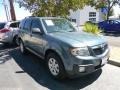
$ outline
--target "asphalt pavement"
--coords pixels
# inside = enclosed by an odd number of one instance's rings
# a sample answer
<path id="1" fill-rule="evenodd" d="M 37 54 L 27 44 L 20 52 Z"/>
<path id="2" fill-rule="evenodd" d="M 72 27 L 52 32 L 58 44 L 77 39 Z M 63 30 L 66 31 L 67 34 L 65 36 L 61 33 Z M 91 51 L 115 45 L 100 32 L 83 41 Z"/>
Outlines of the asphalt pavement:
<path id="1" fill-rule="evenodd" d="M 120 90 L 120 86 L 119 88 L 120 82 L 120 67 L 117 67 L 109 64 L 105 65 L 102 69 L 94 73 L 87 76 L 82 77 L 75 79 L 66 79 L 62 81 L 54 80 L 50 75 L 45 67 L 45 62 L 41 59 L 30 53 L 25 54 L 27 55 L 22 55 L 18 47 L 10 46 L 6 46 L 0 45 L 0 90 Z"/>

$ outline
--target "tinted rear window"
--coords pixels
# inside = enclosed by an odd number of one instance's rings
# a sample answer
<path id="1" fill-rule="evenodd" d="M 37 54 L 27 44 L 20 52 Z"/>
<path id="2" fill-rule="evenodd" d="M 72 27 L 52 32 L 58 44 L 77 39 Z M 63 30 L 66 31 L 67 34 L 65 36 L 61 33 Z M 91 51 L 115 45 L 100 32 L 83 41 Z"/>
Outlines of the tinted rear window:
<path id="1" fill-rule="evenodd" d="M 0 23 L 0 29 L 3 29 L 5 25 L 5 23 Z"/>
<path id="2" fill-rule="evenodd" d="M 10 27 L 15 28 L 19 27 L 19 22 L 13 22 L 15 23 L 11 23 L 10 26 Z"/>

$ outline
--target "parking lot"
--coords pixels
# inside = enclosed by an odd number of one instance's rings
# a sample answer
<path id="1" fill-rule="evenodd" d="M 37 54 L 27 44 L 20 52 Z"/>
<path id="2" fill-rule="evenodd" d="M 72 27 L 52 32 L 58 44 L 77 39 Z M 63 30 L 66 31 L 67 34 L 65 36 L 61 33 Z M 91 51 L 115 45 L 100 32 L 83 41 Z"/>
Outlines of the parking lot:
<path id="1" fill-rule="evenodd" d="M 120 34 L 119 33 L 117 34 L 107 33 L 109 34 L 105 34 L 105 38 L 107 39 L 110 46 L 113 46 L 120 47 Z"/>
<path id="2" fill-rule="evenodd" d="M 45 62 L 31 53 L 27 53 L 26 55 L 22 55 L 19 49 L 19 47 L 11 46 L 5 46 L 2 44 L 0 44 L 0 82 L 0 90 L 6 89 L 9 90 L 27 90 L 25 89 L 34 90 L 49 90 L 47 89 L 54 90 L 81 90 L 79 89 L 86 90 L 120 90 L 119 84 L 120 82 L 120 76 L 119 78 L 120 72 L 120 67 L 117 67 L 109 64 L 105 65 L 102 69 L 94 73 L 84 77 L 82 77 L 75 79 L 66 79 L 62 81 L 58 81 L 53 79 L 50 75 L 45 67 Z M 108 41 L 111 42 L 112 38 Z M 109 38 L 109 36 L 106 37 Z"/>

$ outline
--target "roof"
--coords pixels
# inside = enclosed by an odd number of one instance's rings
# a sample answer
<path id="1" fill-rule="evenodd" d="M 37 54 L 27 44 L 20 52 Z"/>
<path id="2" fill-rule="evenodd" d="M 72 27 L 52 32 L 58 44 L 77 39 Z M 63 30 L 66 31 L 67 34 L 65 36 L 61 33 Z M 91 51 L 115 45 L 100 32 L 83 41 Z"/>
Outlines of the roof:
<path id="1" fill-rule="evenodd" d="M 34 16 L 30 16 L 25 18 L 33 18 L 46 19 L 63 19 L 60 17 L 38 17 Z"/>

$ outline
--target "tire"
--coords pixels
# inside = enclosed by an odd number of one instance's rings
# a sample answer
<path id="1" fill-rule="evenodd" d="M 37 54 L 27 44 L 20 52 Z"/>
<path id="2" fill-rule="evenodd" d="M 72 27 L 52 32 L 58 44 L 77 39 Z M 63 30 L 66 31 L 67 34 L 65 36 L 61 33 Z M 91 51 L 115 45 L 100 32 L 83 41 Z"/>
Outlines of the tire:
<path id="1" fill-rule="evenodd" d="M 20 46 L 19 45 L 19 43 L 18 36 L 15 36 L 13 40 L 14 45 Z"/>
<path id="2" fill-rule="evenodd" d="M 66 77 L 65 73 L 65 69 L 60 57 L 55 53 L 49 53 L 46 58 L 47 60 L 47 66 L 48 70 L 52 76 L 56 79 L 60 79 L 60 80 L 65 78 Z"/>
<path id="3" fill-rule="evenodd" d="M 20 50 L 22 54 L 26 54 L 27 51 L 22 40 L 20 40 Z"/>
<path id="4" fill-rule="evenodd" d="M 6 46 L 10 46 L 10 43 L 3 43 L 5 47 Z"/>

